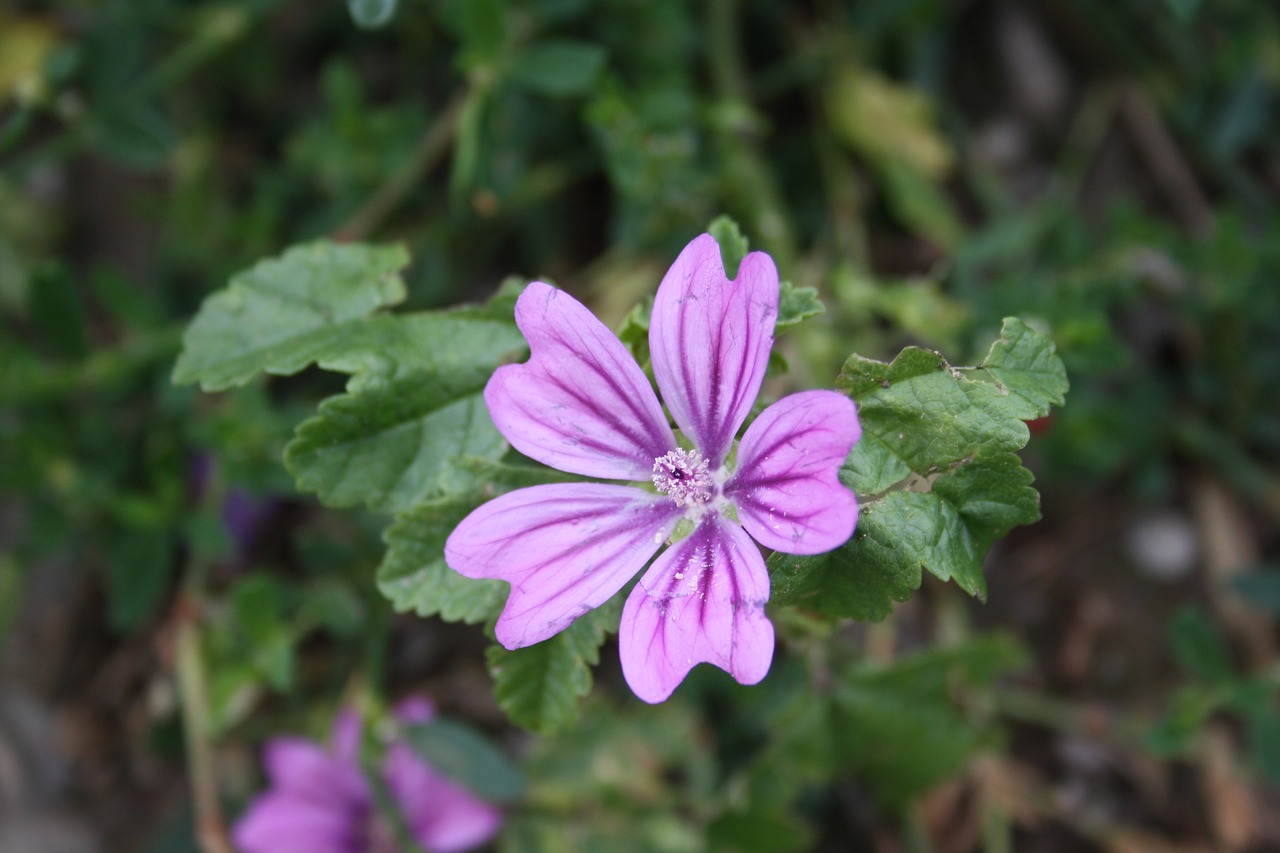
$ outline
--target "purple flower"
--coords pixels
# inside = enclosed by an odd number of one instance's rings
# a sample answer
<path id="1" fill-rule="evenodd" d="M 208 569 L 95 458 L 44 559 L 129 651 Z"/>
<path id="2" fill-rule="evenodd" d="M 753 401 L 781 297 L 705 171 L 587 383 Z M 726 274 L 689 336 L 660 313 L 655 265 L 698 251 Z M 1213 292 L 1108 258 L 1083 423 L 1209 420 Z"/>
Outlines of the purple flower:
<path id="1" fill-rule="evenodd" d="M 281 737 L 268 742 L 263 761 L 272 788 L 255 799 L 233 829 L 234 843 L 244 853 L 398 853 L 392 830 L 377 815 L 370 786 L 358 766 L 362 723 L 354 713 L 345 712 L 336 720 L 331 751 L 303 738 Z M 499 810 L 438 775 L 402 741 L 391 743 L 382 768 L 384 780 L 417 843 L 434 853 L 467 850 L 493 838 L 502 820 Z M 396 716 L 404 723 L 422 723 L 435 714 L 431 704 L 424 699 L 410 699 L 396 707 Z"/>
<path id="2" fill-rule="evenodd" d="M 579 302 L 543 282 L 532 283 L 517 301 L 516 320 L 532 350 L 529 361 L 496 370 L 484 393 L 494 424 L 519 452 L 562 471 L 604 479 L 653 482 L 657 492 L 633 486 L 580 483 L 536 486 L 504 494 L 473 511 L 451 534 L 445 548 L 446 563 L 466 577 L 506 579 L 512 590 L 496 626 L 497 640 L 510 650 L 543 641 L 616 594 L 656 553 L 684 518 L 693 530 L 655 560 L 625 601 L 619 636 L 623 673 L 637 696 L 651 703 L 666 700 L 695 664 L 708 661 L 746 685 L 760 682 L 771 664 L 775 633 L 764 612 L 770 582 L 757 544 L 792 554 L 818 554 L 839 546 L 852 535 L 857 517 L 856 498 L 837 480 L 837 471 L 861 433 L 853 403 L 841 394 L 824 390 L 793 394 L 768 407 L 746 431 L 731 463 L 731 447 L 759 392 L 773 340 L 779 297 L 777 271 L 770 256 L 756 251 L 743 258 L 736 280 L 727 281 L 715 238 L 704 233 L 684 249 L 660 284 L 649 329 L 653 371 L 672 418 L 693 447 L 680 447 L 649 381 L 618 339 Z"/>

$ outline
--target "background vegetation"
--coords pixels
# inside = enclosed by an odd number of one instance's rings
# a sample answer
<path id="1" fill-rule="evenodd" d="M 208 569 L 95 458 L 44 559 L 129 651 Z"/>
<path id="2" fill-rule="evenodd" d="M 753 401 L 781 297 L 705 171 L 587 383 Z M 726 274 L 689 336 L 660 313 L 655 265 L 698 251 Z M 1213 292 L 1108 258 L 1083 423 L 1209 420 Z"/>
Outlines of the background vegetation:
<path id="1" fill-rule="evenodd" d="M 0 850 L 197 851 L 193 804 L 234 817 L 261 784 L 256 751 L 264 737 L 289 730 L 320 737 L 343 700 L 421 692 L 504 747 L 528 780 L 501 849 L 1083 851 L 1271 850 L 1280 843 L 1280 710 L 1277 706 L 1280 518 L 1280 8 L 1247 0 L 870 0 L 788 3 L 759 0 L 222 0 L 17 0 L 0 9 L 0 731 Z M 550 278 L 580 295 L 614 328 L 654 286 L 680 247 L 723 212 L 799 286 L 817 288 L 827 310 L 781 346 L 795 386 L 828 386 L 849 351 L 884 359 L 911 342 L 975 365 L 1007 314 L 1050 330 L 1073 380 L 1067 406 L 1035 427 L 1025 459 L 1037 472 L 1045 519 L 1000 543 L 987 561 L 987 603 L 932 580 L 883 622 L 830 628 L 799 616 L 779 628 L 790 651 L 758 689 L 698 671 L 670 703 L 650 709 L 631 698 L 606 652 L 580 716 L 557 734 L 532 736 L 511 728 L 494 701 L 481 628 L 394 614 L 375 586 L 383 521 L 361 510 L 328 510 L 299 493 L 279 460 L 293 429 L 341 380 L 317 370 L 209 396 L 169 382 L 182 330 L 207 294 L 256 261 L 312 237 L 404 243 L 410 251 L 408 308 L 430 308 L 488 298 L 508 275 Z M 804 689 L 839 697 L 814 721 L 786 700 L 813 670 L 829 677 Z M 178 674 L 195 667 L 207 694 L 184 696 Z"/>

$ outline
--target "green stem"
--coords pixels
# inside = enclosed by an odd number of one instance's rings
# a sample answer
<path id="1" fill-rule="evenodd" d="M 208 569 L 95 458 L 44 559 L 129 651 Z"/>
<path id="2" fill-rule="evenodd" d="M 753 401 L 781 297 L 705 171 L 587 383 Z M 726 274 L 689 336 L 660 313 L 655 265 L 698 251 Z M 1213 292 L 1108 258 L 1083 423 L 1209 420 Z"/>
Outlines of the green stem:
<path id="1" fill-rule="evenodd" d="M 195 814 L 198 842 L 203 853 L 235 853 L 230 844 L 220 802 L 212 744 L 209 735 L 207 680 L 201 648 L 197 584 L 189 580 L 188 591 L 180 596 L 176 606 L 175 661 L 188 762 L 188 777 Z"/>

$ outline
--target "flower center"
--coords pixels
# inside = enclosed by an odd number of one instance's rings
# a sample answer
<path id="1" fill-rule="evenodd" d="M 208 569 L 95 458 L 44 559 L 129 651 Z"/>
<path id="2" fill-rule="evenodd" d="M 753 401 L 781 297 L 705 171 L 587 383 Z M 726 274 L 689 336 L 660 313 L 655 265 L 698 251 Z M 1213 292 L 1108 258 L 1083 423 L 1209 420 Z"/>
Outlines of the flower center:
<path id="1" fill-rule="evenodd" d="M 652 481 L 657 489 L 669 495 L 679 508 L 692 504 L 705 504 L 713 498 L 715 481 L 708 471 L 708 463 L 697 450 L 676 449 L 658 458 L 654 461 Z"/>

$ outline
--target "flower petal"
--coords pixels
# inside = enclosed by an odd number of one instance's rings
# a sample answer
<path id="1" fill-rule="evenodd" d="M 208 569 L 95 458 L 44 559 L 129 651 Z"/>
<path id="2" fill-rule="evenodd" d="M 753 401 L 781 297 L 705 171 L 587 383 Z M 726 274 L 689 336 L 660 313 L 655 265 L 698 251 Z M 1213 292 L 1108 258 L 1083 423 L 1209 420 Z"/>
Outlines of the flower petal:
<path id="1" fill-rule="evenodd" d="M 738 449 L 737 470 L 725 485 L 724 494 L 737 505 L 739 519 L 748 532 L 765 547 L 791 554 L 819 554 L 842 545 L 853 535 L 859 509 L 854 495 L 838 481 L 838 471 L 861 432 L 854 404 L 848 397 L 833 391 L 809 391 L 788 396 L 766 408 L 745 433 Z"/>
<path id="2" fill-rule="evenodd" d="M 236 849 L 248 853 L 365 853 L 368 847 L 364 826 L 368 813 L 367 808 L 362 810 L 332 808 L 322 803 L 300 797 L 290 792 L 272 791 L 257 797 L 231 830 Z"/>
<path id="3" fill-rule="evenodd" d="M 560 632 L 581 614 L 604 603 L 640 570 L 671 532 L 681 511 L 667 497 L 620 485 L 576 483 L 537 486 L 510 492 L 477 508 L 458 525 L 445 544 L 446 564 L 468 578 L 497 578 L 510 582 L 513 588 L 495 628 L 497 640 L 510 650 L 530 645 Z"/>
<path id="4" fill-rule="evenodd" d="M 411 725 L 424 723 L 430 720 L 435 716 L 436 710 L 434 703 L 422 695 L 413 695 L 405 698 L 396 703 L 393 710 L 395 716 L 400 722 Z"/>
<path id="5" fill-rule="evenodd" d="M 444 853 L 465 850 L 483 843 L 495 835 L 502 822 L 501 812 L 494 806 L 479 799 L 463 788 L 441 777 L 404 743 L 394 743 L 388 751 L 384 767 L 386 781 L 417 841 L 429 850 Z"/>
<path id="6" fill-rule="evenodd" d="M 726 280 L 718 243 L 706 233 L 687 245 L 665 276 L 655 298 L 650 329 L 650 344 L 655 377 L 665 402 L 679 428 L 691 438 L 715 471 L 721 464 L 733 438 L 749 412 L 759 390 L 772 345 L 779 300 L 778 275 L 772 259 L 762 252 L 749 253 L 741 262 L 736 280 Z"/>
<path id="7" fill-rule="evenodd" d="M 530 345 L 531 357 L 526 363 L 498 368 L 485 388 L 485 399 L 496 427 L 519 452 L 559 470 L 594 477 L 629 480 L 648 480 L 655 460 L 677 446 L 667 420 L 647 378 L 620 341 L 576 299 L 544 283 L 534 281 L 519 298 L 515 311 L 517 323 Z"/>
<path id="8" fill-rule="evenodd" d="M 337 760 L 354 768 L 359 766 L 361 745 L 364 733 L 364 725 L 361 716 L 355 711 L 349 708 L 343 708 L 335 718 L 330 735 L 331 753 Z"/>
<path id="9" fill-rule="evenodd" d="M 661 554 L 628 597 L 621 621 L 619 639 L 623 674 L 637 696 L 650 703 L 666 700 L 695 664 L 706 661 L 731 673 L 742 684 L 756 684 L 766 675 L 772 660 L 775 633 L 763 609 L 769 595 L 769 580 L 760 552 L 741 527 L 713 513 L 706 516 L 692 534 Z"/>
<path id="10" fill-rule="evenodd" d="M 264 750 L 264 764 L 266 773 L 274 788 L 323 807 L 345 808 L 352 804 L 362 806 L 370 802 L 367 785 L 354 760 L 346 761 L 330 754 L 313 742 L 299 737 L 278 737 L 268 742 Z"/>

